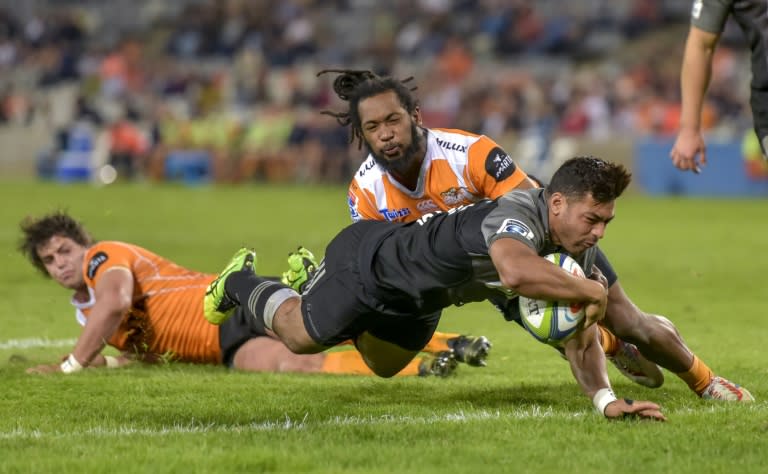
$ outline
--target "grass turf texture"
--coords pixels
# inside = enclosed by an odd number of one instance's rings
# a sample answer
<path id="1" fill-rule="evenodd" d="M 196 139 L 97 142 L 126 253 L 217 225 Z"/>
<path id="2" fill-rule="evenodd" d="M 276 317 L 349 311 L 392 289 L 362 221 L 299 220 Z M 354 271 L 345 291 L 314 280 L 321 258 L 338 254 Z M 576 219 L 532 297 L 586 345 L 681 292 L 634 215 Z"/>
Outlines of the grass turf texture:
<path id="1" fill-rule="evenodd" d="M 41 277 L 15 252 L 20 218 L 63 207 L 85 222 L 96 238 L 133 241 L 191 268 L 216 273 L 240 245 L 253 245 L 259 254 L 258 270 L 270 275 L 284 270 L 286 254 L 301 243 L 321 255 L 325 244 L 348 220 L 343 187 L 250 186 L 233 188 L 121 185 L 103 188 L 8 182 L 0 186 L 3 264 L 0 268 L 0 379 L 0 472 L 352 472 L 563 472 L 676 473 L 763 472 L 768 461 L 765 439 L 768 433 L 768 374 L 762 349 L 766 332 L 764 303 L 766 258 L 761 245 L 768 234 L 763 200 L 652 199 L 638 196 L 622 197 L 602 245 L 617 270 L 626 291 L 641 308 L 672 318 L 688 343 L 717 373 L 747 386 L 759 401 L 751 405 L 711 404 L 698 399 L 671 373 L 661 389 L 652 390 L 631 384 L 609 365 L 609 374 L 618 395 L 660 402 L 670 420 L 667 424 L 630 421 L 609 422 L 597 416 L 573 380 L 566 362 L 515 325 L 504 322 L 487 303 L 447 309 L 440 329 L 488 335 L 495 345 L 487 368 L 460 367 L 457 376 L 447 380 L 410 378 L 384 379 L 348 376 L 234 373 L 223 368 L 181 364 L 92 371 L 73 375 L 31 376 L 23 372 L 28 366 L 53 362 L 72 348 L 66 341 L 79 334 L 67 292 Z"/>

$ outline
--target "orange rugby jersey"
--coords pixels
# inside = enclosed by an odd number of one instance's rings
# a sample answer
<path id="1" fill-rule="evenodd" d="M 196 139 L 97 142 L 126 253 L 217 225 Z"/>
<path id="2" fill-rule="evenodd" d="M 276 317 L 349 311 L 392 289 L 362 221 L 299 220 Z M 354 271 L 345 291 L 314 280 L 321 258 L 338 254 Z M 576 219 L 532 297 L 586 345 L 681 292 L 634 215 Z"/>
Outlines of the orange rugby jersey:
<path id="1" fill-rule="evenodd" d="M 94 302 L 94 289 L 99 279 L 111 268 L 119 267 L 126 268 L 132 273 L 134 280 L 133 303 L 129 312 L 123 319 L 118 329 L 108 342 L 119 350 L 158 355 L 181 361 L 197 363 L 221 363 L 221 355 L 218 336 L 218 327 L 207 322 L 203 316 L 202 301 L 207 286 L 216 276 L 191 271 L 138 246 L 118 241 L 98 242 L 87 251 L 84 260 L 83 272 L 91 297 L 88 303 L 79 303 L 73 300 L 79 323 L 84 326 Z"/>
<path id="2" fill-rule="evenodd" d="M 427 213 L 440 210 L 444 211 L 458 206 L 475 202 L 487 197 L 493 199 L 518 186 L 527 176 L 500 146 L 488 137 L 453 129 L 427 129 L 427 147 L 416 189 L 411 191 L 396 181 L 377 165 L 370 154 L 357 171 L 349 187 L 348 203 L 352 220 L 384 220 L 398 222 L 408 222 L 416 219 Z"/>

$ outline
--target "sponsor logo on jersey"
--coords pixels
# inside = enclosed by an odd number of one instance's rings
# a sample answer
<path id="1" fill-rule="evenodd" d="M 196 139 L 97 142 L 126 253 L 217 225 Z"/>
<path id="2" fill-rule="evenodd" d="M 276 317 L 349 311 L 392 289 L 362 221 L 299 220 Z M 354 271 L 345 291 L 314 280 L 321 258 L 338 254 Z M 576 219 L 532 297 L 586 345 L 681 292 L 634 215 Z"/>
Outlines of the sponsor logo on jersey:
<path id="1" fill-rule="evenodd" d="M 528 240 L 533 240 L 534 234 L 526 224 L 516 219 L 505 219 L 497 231 L 496 234 L 508 233 L 520 235 Z"/>
<path id="2" fill-rule="evenodd" d="M 440 210 L 424 214 L 424 215 L 417 219 L 417 223 L 422 226 L 435 216 L 439 215 L 444 214 L 450 215 L 464 210 L 470 208 L 476 204 L 472 203 L 471 204 L 463 205 L 452 208 L 446 211 L 440 211 Z"/>
<path id="3" fill-rule="evenodd" d="M 358 221 L 361 217 L 358 211 L 357 201 L 357 197 L 351 190 L 348 194 L 348 203 L 350 215 L 353 221 Z"/>
<path id="4" fill-rule="evenodd" d="M 439 206 L 431 199 L 428 199 L 417 202 L 416 207 L 421 213 L 431 212 L 439 210 Z"/>
<path id="5" fill-rule="evenodd" d="M 516 169 L 516 166 L 513 160 L 500 147 L 496 147 L 491 150 L 486 159 L 485 166 L 486 172 L 490 175 L 494 177 L 496 181 L 502 181 L 512 175 Z"/>
<path id="6" fill-rule="evenodd" d="M 357 176 L 361 177 L 365 175 L 367 171 L 368 171 L 376 166 L 376 163 L 372 158 L 367 160 L 362 164 Z"/>
<path id="7" fill-rule="evenodd" d="M 394 209 L 390 209 L 384 208 L 386 209 L 379 209 L 378 212 L 388 221 L 393 221 L 403 217 L 407 216 L 411 213 L 409 208 Z"/>
<path id="8" fill-rule="evenodd" d="M 475 200 L 470 192 L 464 187 L 452 187 L 447 190 L 440 193 L 441 198 L 445 204 L 449 207 L 455 206 L 459 204 L 470 202 L 474 202 Z"/>
<path id="9" fill-rule="evenodd" d="M 443 140 L 439 138 L 436 138 L 436 141 L 440 147 L 449 150 L 454 151 L 458 151 L 463 153 L 467 153 L 467 146 L 453 143 Z"/>
<path id="10" fill-rule="evenodd" d="M 701 0 L 696 0 L 693 4 L 691 14 L 694 19 L 699 19 L 703 6 L 703 1 Z"/>
<path id="11" fill-rule="evenodd" d="M 99 267 L 109 259 L 106 253 L 100 251 L 93 256 L 88 263 L 87 271 L 87 275 L 89 279 L 93 279 Z"/>

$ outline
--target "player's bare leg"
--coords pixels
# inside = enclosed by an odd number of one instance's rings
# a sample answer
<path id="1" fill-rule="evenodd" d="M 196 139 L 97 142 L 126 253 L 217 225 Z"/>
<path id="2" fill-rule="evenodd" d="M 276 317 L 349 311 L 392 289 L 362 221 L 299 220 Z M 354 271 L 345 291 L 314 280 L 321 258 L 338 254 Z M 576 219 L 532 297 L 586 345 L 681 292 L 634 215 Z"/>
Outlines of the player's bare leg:
<path id="1" fill-rule="evenodd" d="M 674 324 L 665 317 L 645 313 L 632 303 L 617 281 L 609 290 L 608 303 L 604 324 L 619 338 L 635 345 L 646 358 L 672 372 L 685 381 L 692 390 L 703 398 L 733 401 L 750 401 L 755 400 L 748 390 L 721 377 L 716 377 L 712 370 L 687 347 Z"/>

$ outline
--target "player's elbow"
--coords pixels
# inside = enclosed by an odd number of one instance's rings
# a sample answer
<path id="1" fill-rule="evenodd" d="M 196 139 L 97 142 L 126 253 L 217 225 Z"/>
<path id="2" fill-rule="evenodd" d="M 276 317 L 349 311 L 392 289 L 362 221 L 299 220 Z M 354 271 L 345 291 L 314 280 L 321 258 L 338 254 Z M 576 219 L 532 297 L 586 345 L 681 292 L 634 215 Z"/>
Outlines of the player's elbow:
<path id="1" fill-rule="evenodd" d="M 108 313 L 116 318 L 120 318 L 131 310 L 133 302 L 131 296 L 121 292 L 117 292 L 108 299 Z"/>
<path id="2" fill-rule="evenodd" d="M 503 287 L 513 290 L 518 291 L 520 287 L 524 285 L 526 281 L 526 276 L 524 272 L 519 270 L 515 268 L 502 271 L 499 275 L 500 281 Z"/>

